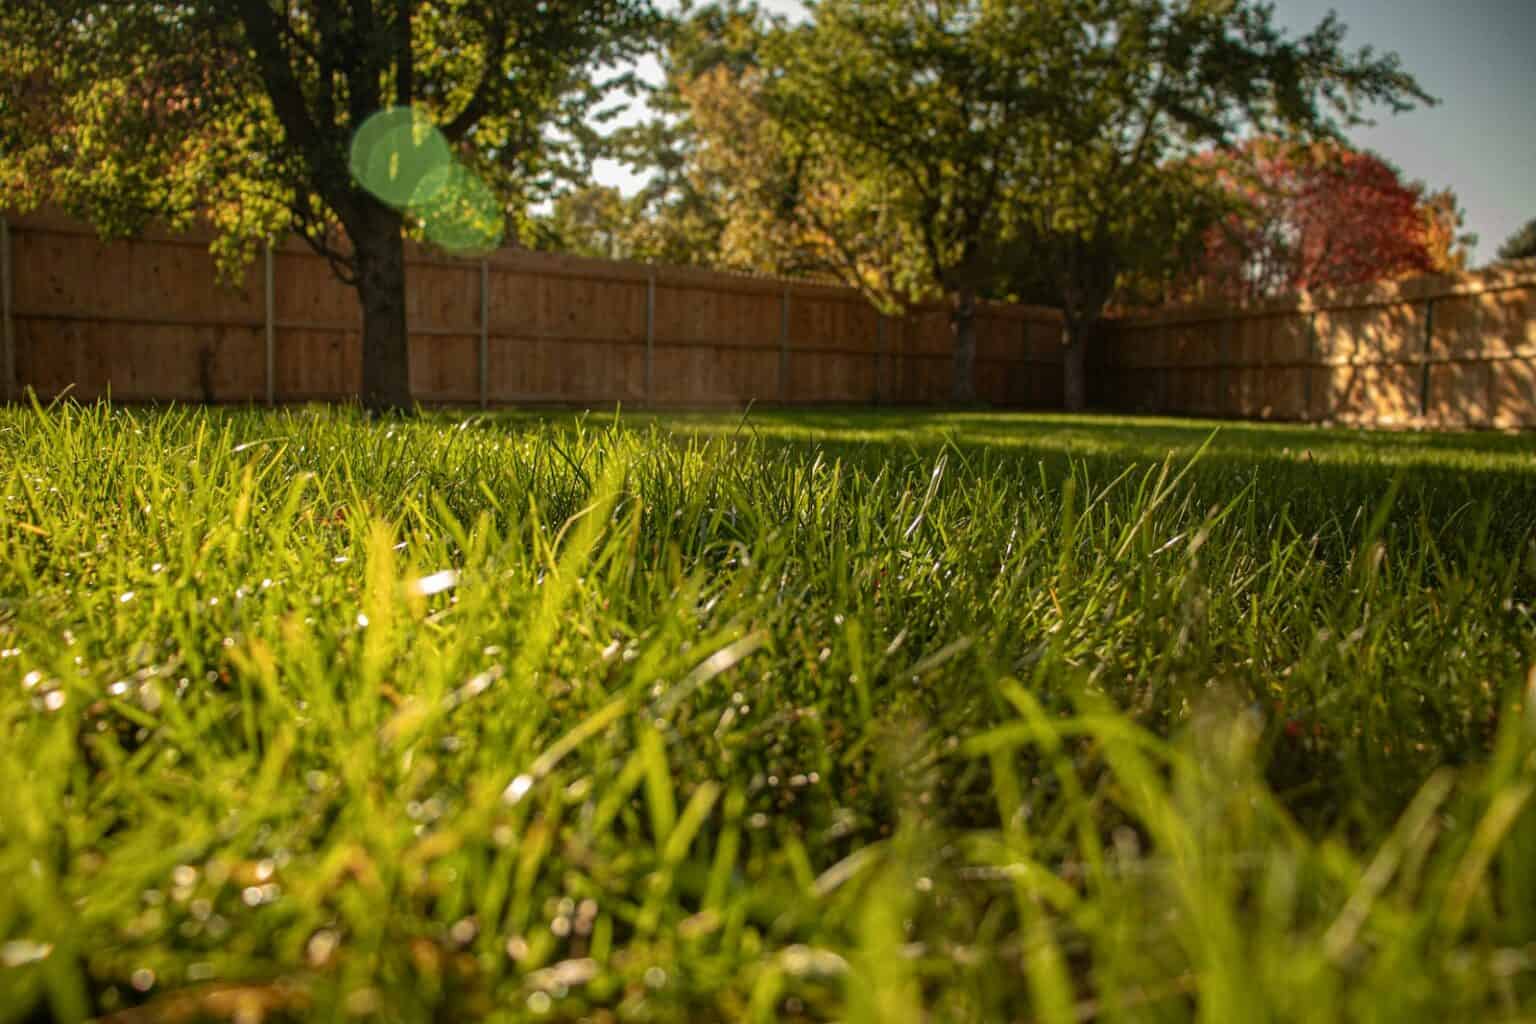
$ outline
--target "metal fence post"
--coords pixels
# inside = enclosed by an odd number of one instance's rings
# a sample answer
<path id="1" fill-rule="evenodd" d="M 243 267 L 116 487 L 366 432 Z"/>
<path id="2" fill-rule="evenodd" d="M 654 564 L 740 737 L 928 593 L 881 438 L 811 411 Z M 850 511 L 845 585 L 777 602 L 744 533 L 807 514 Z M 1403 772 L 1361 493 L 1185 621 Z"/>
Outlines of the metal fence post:
<path id="1" fill-rule="evenodd" d="M 779 354 L 779 401 L 787 405 L 789 383 L 788 379 L 789 361 L 788 335 L 789 331 L 790 287 L 786 284 L 782 292 Z"/>
<path id="2" fill-rule="evenodd" d="M 479 276 L 480 296 L 477 366 L 479 407 L 483 410 L 488 409 L 489 399 L 489 266 L 486 258 L 479 261 Z"/>
<path id="3" fill-rule="evenodd" d="M 656 273 L 654 267 L 648 271 L 647 281 L 645 327 L 644 376 L 644 395 L 646 408 L 654 408 L 655 403 L 654 390 L 654 356 Z"/>
<path id="4" fill-rule="evenodd" d="M 269 407 L 275 405 L 276 381 L 275 354 L 276 344 L 275 293 L 275 261 L 272 243 L 269 239 L 265 244 L 264 257 L 264 311 L 265 401 Z"/>

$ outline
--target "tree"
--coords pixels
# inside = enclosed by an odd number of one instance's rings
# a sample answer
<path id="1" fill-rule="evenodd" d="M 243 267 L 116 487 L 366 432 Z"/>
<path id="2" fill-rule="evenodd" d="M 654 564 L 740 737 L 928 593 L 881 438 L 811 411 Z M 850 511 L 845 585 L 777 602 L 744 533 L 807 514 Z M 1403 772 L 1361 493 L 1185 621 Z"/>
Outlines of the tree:
<path id="1" fill-rule="evenodd" d="M 1503 243 L 1498 251 L 1498 259 L 1507 261 L 1536 258 L 1536 219 L 1532 219 L 1514 233 Z"/>
<path id="2" fill-rule="evenodd" d="M 564 192 L 555 198 L 547 215 L 536 218 L 533 223 L 533 244 L 537 248 L 594 258 L 615 260 L 631 258 L 633 254 L 633 239 L 637 226 L 633 202 L 626 199 L 616 188 L 593 184 Z"/>
<path id="3" fill-rule="evenodd" d="M 1274 25 L 1271 7 L 1253 0 L 1050 0 L 1021 5 L 993 0 L 823 0 L 806 26 L 774 28 L 764 39 L 758 106 L 778 130 L 735 136 L 739 146 L 764 137 L 783 147 L 793 172 L 782 180 L 801 189 L 732 207 L 730 219 L 796 226 L 806 218 L 806 180 L 819 189 L 840 181 L 817 224 L 831 248 L 865 255 L 886 248 L 886 239 L 911 240 L 896 256 L 915 265 L 885 269 L 910 292 L 934 289 L 950 296 L 955 345 L 953 398 L 971 400 L 976 300 L 986 294 L 1045 293 L 1063 310 L 1067 405 L 1085 404 L 1085 341 L 1122 278 L 1169 274 L 1228 204 L 1216 181 L 1188 158 L 1245 132 L 1283 132 L 1297 138 L 1328 137 L 1372 101 L 1399 110 L 1426 97 L 1393 57 L 1344 50 L 1342 26 L 1331 16 L 1302 38 L 1289 38 Z M 743 198 L 765 191 L 743 187 Z"/>
<path id="4" fill-rule="evenodd" d="M 722 251 L 721 238 L 731 197 L 719 176 L 699 156 L 707 142 L 693 115 L 694 96 L 710 92 L 709 84 L 723 68 L 738 74 L 756 65 L 759 13 L 755 6 L 735 0 L 695 8 L 685 0 L 680 13 L 663 24 L 658 55 L 663 77 L 658 85 L 637 84 L 645 97 L 648 116 L 600 139 L 599 154 L 626 163 L 646 176 L 637 193 L 627 198 L 614 189 L 580 180 L 556 197 L 548 214 L 537 219 L 537 246 L 588 255 L 611 253 L 632 259 L 720 268 L 769 269 L 742 265 Z"/>
<path id="5" fill-rule="evenodd" d="M 21 206 L 49 200 L 90 218 L 110 234 L 130 234 L 155 217 L 178 225 L 205 218 L 221 231 L 216 250 L 227 266 L 251 255 L 257 239 L 295 227 L 357 291 L 363 312 L 363 402 L 373 410 L 409 405 L 403 236 L 414 231 L 453 247 L 493 238 L 551 164 L 551 125 L 580 134 L 580 117 L 599 93 L 583 73 L 639 40 L 649 17 L 645 0 L 236 0 L 9 0 L 0 11 L 0 193 Z"/>
<path id="6" fill-rule="evenodd" d="M 892 313 L 911 300 L 924 297 L 926 279 L 921 276 L 917 239 L 902 231 L 902 223 L 891 214 L 882 181 L 823 145 L 815 134 L 794 131 L 764 110 L 762 92 L 764 77 L 757 68 L 738 72 L 718 66 L 690 81 L 682 90 L 698 139 L 692 166 L 697 177 L 710 183 L 711 194 L 724 215 L 716 245 L 720 265 L 789 276 L 838 280 L 863 292 L 879 308 Z"/>
<path id="7" fill-rule="evenodd" d="M 1426 194 L 1420 205 L 1426 241 L 1429 250 L 1432 272 L 1440 274 L 1460 273 L 1468 269 L 1471 248 L 1477 244 L 1478 234 L 1464 231 L 1465 213 L 1453 191 L 1447 188 Z M 1423 183 L 1415 183 L 1415 187 L 1423 191 Z"/>
<path id="8" fill-rule="evenodd" d="M 881 271 L 896 259 L 892 246 L 876 258 L 850 259 L 856 249 L 817 226 L 827 215 L 847 216 L 867 189 L 824 155 L 817 162 L 802 159 L 806 141 L 786 132 L 761 107 L 761 46 L 772 23 L 755 5 L 736 0 L 694 7 L 685 2 L 679 16 L 668 23 L 661 55 L 662 81 L 647 90 L 650 117 L 610 135 L 604 150 L 647 176 L 638 193 L 627 199 L 599 186 L 583 184 L 562 195 L 539 223 L 542 246 L 583 253 L 614 252 L 631 258 L 815 278 L 841 278 L 861 287 L 881 306 L 892 306 L 890 283 L 878 280 Z"/>
<path id="9" fill-rule="evenodd" d="M 700 156 L 707 139 L 694 118 L 694 96 L 711 80 L 726 72 L 733 79 L 757 67 L 762 15 L 753 3 L 733 0 L 694 7 L 685 0 L 678 16 L 668 21 L 659 55 L 663 81 L 647 90 L 649 118 L 613 133 L 613 155 L 648 177 L 626 211 L 633 215 L 629 231 L 635 257 L 674 264 L 720 267 L 731 265 L 720 246 L 728 207 L 727 185 Z"/>
<path id="10" fill-rule="evenodd" d="M 1431 272 L 1450 272 L 1465 267 L 1464 235 L 1457 233 L 1462 218 L 1454 195 L 1448 190 L 1426 195 L 1422 183 L 1405 183 L 1397 170 L 1378 156 L 1331 140 L 1303 145 L 1265 136 L 1236 147 L 1203 155 L 1200 162 L 1212 168 L 1235 204 L 1226 218 L 1207 232 L 1203 252 L 1190 268 L 1181 290 L 1236 301 L 1270 297 L 1294 291 L 1334 288 Z"/>
<path id="11" fill-rule="evenodd" d="M 1025 37 L 1038 23 L 1038 12 L 1024 5 L 829 2 L 817 7 L 812 23 L 775 32 L 765 48 L 770 66 L 762 88 L 762 106 L 775 124 L 774 136 L 790 169 L 782 196 L 763 196 L 760 218 L 820 244 L 824 262 L 863 284 L 871 278 L 892 283 L 897 294 L 911 302 L 935 293 L 950 296 L 955 337 L 952 398 L 959 403 L 974 400 L 974 318 L 978 295 L 997 285 L 1009 225 L 1003 213 L 1009 191 L 1028 177 L 1036 136 L 1026 127 L 1054 98 L 1029 79 L 1026 65 L 1033 49 Z"/>

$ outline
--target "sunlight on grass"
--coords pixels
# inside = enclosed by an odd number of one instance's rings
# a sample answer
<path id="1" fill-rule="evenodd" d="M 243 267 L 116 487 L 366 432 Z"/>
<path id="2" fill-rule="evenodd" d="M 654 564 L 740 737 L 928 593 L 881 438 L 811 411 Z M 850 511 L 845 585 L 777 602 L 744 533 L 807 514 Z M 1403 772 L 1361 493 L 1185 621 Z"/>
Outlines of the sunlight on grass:
<path id="1" fill-rule="evenodd" d="M 372 423 L 346 410 L 134 410 L 70 406 L 0 410 L 0 871 L 0 1007 L 0 1019 L 153 1019 L 846 1020 L 1515 1020 L 1536 1000 L 1536 449 L 1530 437 L 1391 435 L 1180 421 L 890 411 L 652 416 L 449 415 Z"/>
<path id="2" fill-rule="evenodd" d="M 843 442 L 929 447 L 948 443 L 1042 453 L 1107 454 L 1144 459 L 1191 453 L 1215 433 L 1211 453 L 1249 458 L 1399 466 L 1441 466 L 1461 468 L 1519 468 L 1536 457 L 1536 440 L 1530 434 L 1393 432 L 1318 427 L 1298 424 L 1237 422 L 1148 417 L 971 412 L 935 413 L 907 410 L 838 412 L 759 410 L 747 415 L 745 425 L 740 414 L 682 413 L 659 417 L 668 427 L 711 435 L 736 434 L 745 426 L 761 436 L 798 441 Z"/>

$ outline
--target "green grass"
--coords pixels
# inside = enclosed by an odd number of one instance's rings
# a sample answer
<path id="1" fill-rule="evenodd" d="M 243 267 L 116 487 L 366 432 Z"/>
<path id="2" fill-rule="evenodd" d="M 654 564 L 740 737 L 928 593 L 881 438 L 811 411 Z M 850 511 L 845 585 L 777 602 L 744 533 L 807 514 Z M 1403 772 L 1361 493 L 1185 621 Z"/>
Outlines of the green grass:
<path id="1" fill-rule="evenodd" d="M 0 1019 L 699 1021 L 1536 1020 L 1536 438 L 1366 433 L 1182 421 L 913 412 L 647 416 L 430 416 L 373 424 L 346 410 L 214 411 L 64 407 L 0 411 Z"/>

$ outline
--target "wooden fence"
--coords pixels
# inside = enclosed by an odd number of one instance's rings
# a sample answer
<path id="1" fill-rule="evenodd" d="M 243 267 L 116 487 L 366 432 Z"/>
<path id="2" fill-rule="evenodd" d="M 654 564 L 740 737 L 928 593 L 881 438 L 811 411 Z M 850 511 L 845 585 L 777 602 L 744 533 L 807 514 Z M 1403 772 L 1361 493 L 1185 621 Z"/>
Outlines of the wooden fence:
<path id="1" fill-rule="evenodd" d="M 408 246 L 408 311 L 412 394 L 425 403 L 479 404 L 542 403 L 656 406 L 846 403 L 938 403 L 950 397 L 950 340 L 946 310 L 931 307 L 900 318 L 882 317 L 851 289 L 722 273 L 503 250 L 484 260 L 462 260 Z M 233 285 L 217 280 L 204 235 L 152 233 L 137 241 L 101 243 L 88 227 L 55 215 L 12 218 L 0 240 L 5 282 L 4 384 L 13 398 L 29 387 L 43 397 L 68 392 L 82 399 L 279 402 L 348 399 L 360 390 L 360 313 L 354 292 L 336 280 L 325 261 L 295 239 L 271 248 Z M 1061 401 L 1059 317 L 1049 309 L 988 305 L 978 317 L 978 397 L 1000 406 L 1053 407 Z"/>
<path id="2" fill-rule="evenodd" d="M 460 260 L 408 246 L 411 383 L 419 401 L 446 404 L 613 404 L 656 407 L 841 403 L 941 404 L 950 398 L 951 344 L 946 309 L 931 306 L 902 317 L 881 317 L 853 290 L 809 283 L 506 250 L 482 260 Z M 1372 426 L 1536 427 L 1536 261 L 1500 270 L 1438 277 L 1234 309 L 1171 309 L 1109 321 L 1090 347 L 1089 399 L 1095 407 L 1122 411 L 1337 422 Z M 217 280 L 204 235 L 151 233 L 138 241 L 103 243 L 84 224 L 44 213 L 0 222 L 0 391 L 14 399 L 29 387 L 45 398 L 66 391 L 82 399 L 278 402 L 349 399 L 360 390 L 360 312 L 354 293 L 335 279 L 325 261 L 294 239 L 271 248 L 233 285 Z M 1042 308 L 985 304 L 978 315 L 977 393 L 998 407 L 1059 408 L 1062 400 L 1060 314 Z"/>
<path id="3" fill-rule="evenodd" d="M 1091 350 L 1090 398 L 1099 407 L 1126 411 L 1329 422 L 1378 427 L 1491 428 L 1536 428 L 1536 260 L 1452 277 L 1426 277 L 1312 297 L 1300 297 L 1239 309 L 1171 309 L 1112 322 Z"/>

